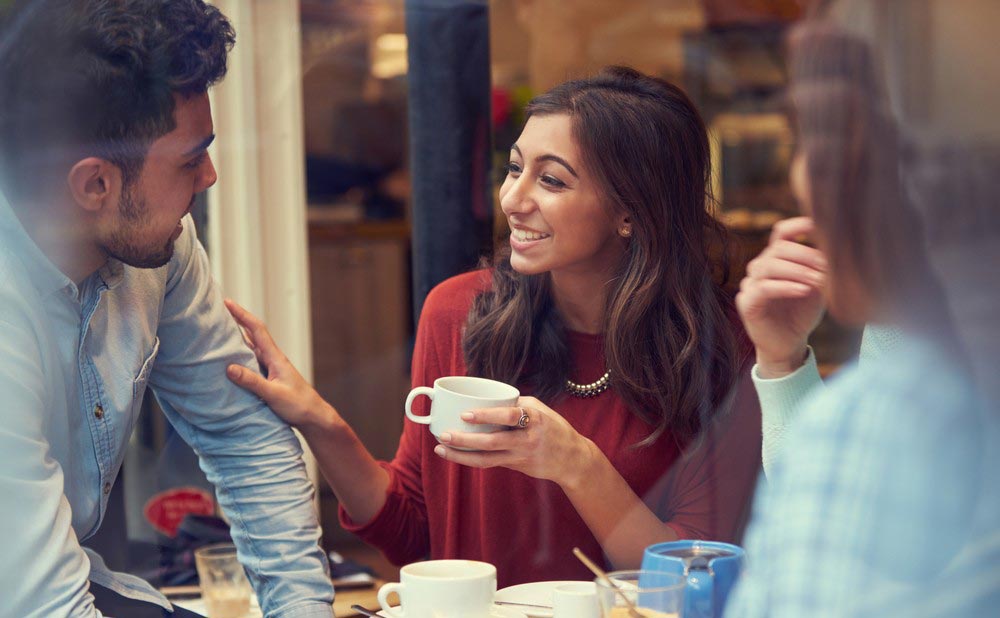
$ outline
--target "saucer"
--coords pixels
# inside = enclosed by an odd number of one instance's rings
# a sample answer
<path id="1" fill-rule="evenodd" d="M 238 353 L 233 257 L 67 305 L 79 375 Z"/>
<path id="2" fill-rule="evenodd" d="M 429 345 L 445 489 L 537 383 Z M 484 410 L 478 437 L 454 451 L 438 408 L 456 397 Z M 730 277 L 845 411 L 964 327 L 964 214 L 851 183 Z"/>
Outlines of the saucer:
<path id="1" fill-rule="evenodd" d="M 490 618 L 530 618 L 522 610 L 511 607 L 501 606 L 494 606 L 490 609 Z M 391 609 L 395 611 L 400 609 L 399 606 L 393 606 Z M 400 618 L 405 618 L 405 612 L 401 612 Z M 388 616 L 384 611 L 379 613 L 379 615 Z"/>
<path id="2" fill-rule="evenodd" d="M 553 614 L 553 596 L 555 588 L 565 584 L 580 583 L 580 581 L 563 580 L 561 581 L 546 581 L 526 583 L 512 586 L 498 590 L 494 598 L 496 602 L 521 603 L 528 605 L 535 605 L 543 607 L 520 607 L 519 609 L 530 618 L 551 618 Z"/>

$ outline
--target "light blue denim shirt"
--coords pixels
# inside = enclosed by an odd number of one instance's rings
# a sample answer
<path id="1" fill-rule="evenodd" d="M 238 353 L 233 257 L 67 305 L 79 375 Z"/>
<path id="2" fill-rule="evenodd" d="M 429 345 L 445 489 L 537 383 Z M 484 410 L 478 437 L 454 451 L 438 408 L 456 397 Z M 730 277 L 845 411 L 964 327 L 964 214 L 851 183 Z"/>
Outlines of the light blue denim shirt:
<path id="1" fill-rule="evenodd" d="M 83 550 L 79 543 L 93 534 L 100 524 L 147 386 L 152 388 L 169 421 L 197 453 L 232 527 L 232 536 L 266 615 L 279 617 L 332 616 L 333 590 L 319 540 L 313 486 L 307 477 L 297 437 L 264 403 L 228 382 L 224 367 L 233 362 L 255 368 L 255 360 L 225 309 L 210 273 L 207 257 L 187 216 L 170 264 L 157 269 L 136 269 L 112 260 L 78 287 L 52 264 L 30 238 L 0 192 L 0 618 L 96 616 L 88 579 L 133 598 L 171 606 L 154 588 L 138 578 L 108 571 L 99 558 Z"/>
<path id="2" fill-rule="evenodd" d="M 847 367 L 823 389 L 813 389 L 791 427 L 781 456 L 774 461 L 768 481 L 759 483 L 751 524 L 744 539 L 749 566 L 726 606 L 725 618 L 888 616 L 995 616 L 1000 603 L 1000 489 L 995 478 L 1000 465 L 1000 416 L 981 398 L 969 374 L 931 343 L 910 335 L 900 335 L 892 348 L 875 360 Z"/>

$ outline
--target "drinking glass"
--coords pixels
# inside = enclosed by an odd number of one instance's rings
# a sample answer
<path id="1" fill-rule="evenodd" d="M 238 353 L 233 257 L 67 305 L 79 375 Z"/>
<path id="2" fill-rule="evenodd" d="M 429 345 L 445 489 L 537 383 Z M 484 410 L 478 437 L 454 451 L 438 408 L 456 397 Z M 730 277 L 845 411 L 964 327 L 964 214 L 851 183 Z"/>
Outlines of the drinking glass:
<path id="1" fill-rule="evenodd" d="M 203 600 L 207 609 L 209 618 L 244 618 L 249 612 L 252 590 L 245 574 L 243 567 L 238 560 L 235 546 L 231 544 L 217 544 L 195 549 L 195 559 Z"/>
<path id="2" fill-rule="evenodd" d="M 632 570 L 609 572 L 608 577 L 617 589 L 611 587 L 599 578 L 596 581 L 598 598 L 601 605 L 603 618 L 634 618 L 625 599 L 631 602 L 643 618 L 683 618 L 683 608 L 684 592 L 686 583 L 685 579 L 674 574 L 655 571 Z"/>

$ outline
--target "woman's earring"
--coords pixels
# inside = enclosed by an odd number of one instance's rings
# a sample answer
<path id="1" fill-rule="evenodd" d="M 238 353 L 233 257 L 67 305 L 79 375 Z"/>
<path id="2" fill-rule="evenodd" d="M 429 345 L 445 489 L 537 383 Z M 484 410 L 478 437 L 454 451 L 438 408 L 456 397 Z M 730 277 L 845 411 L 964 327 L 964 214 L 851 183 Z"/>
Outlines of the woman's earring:
<path id="1" fill-rule="evenodd" d="M 627 238 L 631 236 L 632 232 L 631 226 L 627 225 L 624 225 L 618 229 L 619 233 L 621 237 Z"/>

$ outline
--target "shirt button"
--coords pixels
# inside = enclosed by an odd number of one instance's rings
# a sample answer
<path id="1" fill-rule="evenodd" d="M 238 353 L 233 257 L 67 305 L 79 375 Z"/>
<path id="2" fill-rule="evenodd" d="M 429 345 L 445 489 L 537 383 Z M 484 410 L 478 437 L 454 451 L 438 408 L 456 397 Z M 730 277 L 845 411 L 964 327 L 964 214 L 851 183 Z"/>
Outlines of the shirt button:
<path id="1" fill-rule="evenodd" d="M 99 404 L 97 404 L 94 409 L 94 415 L 98 420 L 103 419 L 104 415 L 104 411 L 103 407 Z"/>
<path id="2" fill-rule="evenodd" d="M 105 483 L 103 487 L 103 493 L 106 495 L 110 494 L 112 487 L 111 483 Z"/>

